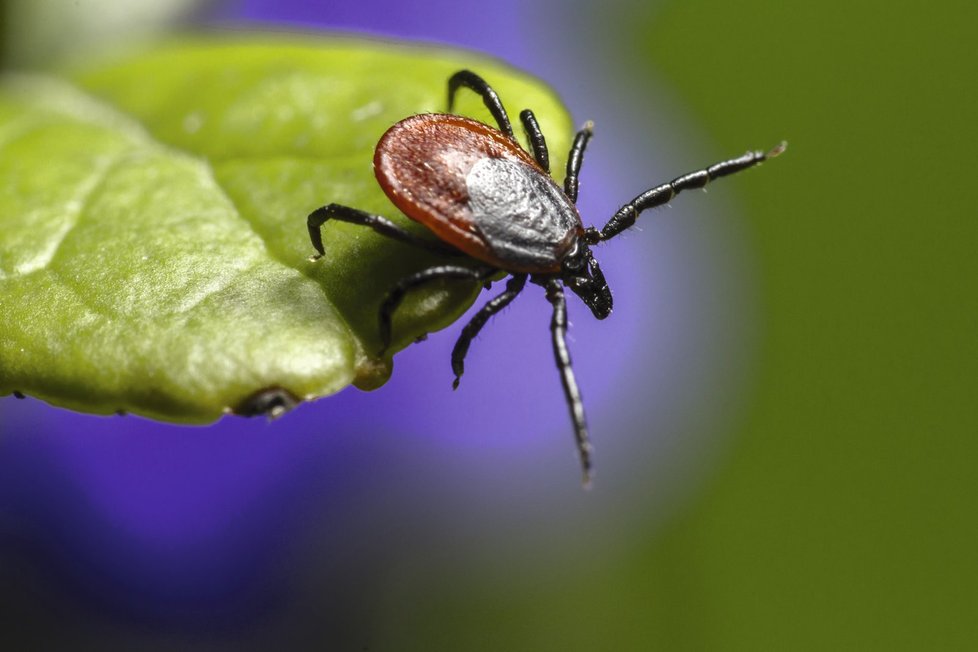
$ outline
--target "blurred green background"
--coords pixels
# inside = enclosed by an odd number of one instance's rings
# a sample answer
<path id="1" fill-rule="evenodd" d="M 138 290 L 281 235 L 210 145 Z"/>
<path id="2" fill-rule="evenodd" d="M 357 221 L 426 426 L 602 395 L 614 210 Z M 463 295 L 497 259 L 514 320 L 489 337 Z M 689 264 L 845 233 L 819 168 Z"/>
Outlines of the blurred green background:
<path id="1" fill-rule="evenodd" d="M 608 74 L 635 83 L 652 76 L 664 82 L 725 154 L 770 144 L 772 132 L 790 141 L 785 157 L 737 180 L 759 294 L 756 377 L 743 419 L 716 468 L 673 515 L 604 558 L 559 573 L 544 571 L 519 583 L 492 580 L 490 568 L 423 580 L 433 592 L 408 604 L 385 605 L 378 649 L 465 650 L 969 650 L 978 649 L 978 518 L 973 503 L 978 492 L 978 344 L 978 299 L 974 290 L 978 233 L 974 179 L 978 7 L 970 3 L 856 2 L 789 3 L 701 1 L 689 2 L 608 2 L 579 14 L 553 17 L 568 24 L 568 39 L 587 32 L 622 66 Z"/>
<path id="2" fill-rule="evenodd" d="M 976 515 L 978 444 L 978 298 L 974 285 L 978 264 L 975 180 L 977 9 L 973 3 L 825 2 L 818 3 L 726 2 L 671 2 L 637 22 L 623 38 L 641 62 L 663 74 L 726 150 L 763 139 L 775 124 L 791 143 L 787 157 L 744 181 L 763 315 L 758 386 L 733 451 L 692 506 L 621 564 L 614 580 L 636 599 L 595 603 L 620 613 L 606 621 L 661 649 L 907 649 L 975 649 L 978 644 L 978 519 Z"/>

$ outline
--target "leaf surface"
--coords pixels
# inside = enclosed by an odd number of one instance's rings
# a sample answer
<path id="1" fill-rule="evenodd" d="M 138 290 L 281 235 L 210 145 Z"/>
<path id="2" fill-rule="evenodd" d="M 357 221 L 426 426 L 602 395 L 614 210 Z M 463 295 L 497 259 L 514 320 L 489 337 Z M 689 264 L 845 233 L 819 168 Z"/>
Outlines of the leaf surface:
<path id="1" fill-rule="evenodd" d="M 199 39 L 159 44 L 132 56 L 52 77 L 7 74 L 0 83 L 0 393 L 23 392 L 62 406 L 98 414 L 123 410 L 166 420 L 207 422 L 230 410 L 250 411 L 249 397 L 273 387 L 302 400 L 328 395 L 352 383 L 365 389 L 380 386 L 390 374 L 391 358 L 378 358 L 377 309 L 389 289 L 407 274 L 441 262 L 438 258 L 352 225 L 328 223 L 324 229 L 327 257 L 314 263 L 304 219 L 314 208 L 333 201 L 381 214 L 422 235 L 428 232 L 395 211 L 374 180 L 371 163 L 374 145 L 388 126 L 410 114 L 445 110 L 447 77 L 458 68 L 473 68 L 495 87 L 513 115 L 532 106 L 548 138 L 557 171 L 562 169 L 572 126 L 556 98 L 541 84 L 494 61 L 454 51 L 383 45 L 368 40 L 249 36 L 229 40 Z M 445 327 L 469 306 L 480 289 L 469 282 L 434 284 L 411 294 L 395 316 L 393 352 L 425 333 Z M 477 95 L 462 90 L 457 111 L 490 122 Z"/>

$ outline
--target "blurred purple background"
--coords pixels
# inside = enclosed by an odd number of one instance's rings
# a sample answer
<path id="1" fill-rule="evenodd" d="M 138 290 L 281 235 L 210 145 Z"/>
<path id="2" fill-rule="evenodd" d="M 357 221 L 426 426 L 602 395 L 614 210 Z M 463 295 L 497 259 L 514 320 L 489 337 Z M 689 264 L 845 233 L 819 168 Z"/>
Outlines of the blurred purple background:
<path id="1" fill-rule="evenodd" d="M 132 417 L 95 418 L 52 408 L 32 399 L 0 401 L 0 583 L 2 619 L 22 627 L 41 626 L 55 614 L 62 627 L 48 636 L 91 636 L 108 644 L 142 636 L 246 642 L 261 648 L 263 635 L 281 642 L 284 632 L 360 644 L 400 599 L 420 599 L 448 578 L 539 577 L 601 563 L 637 532 L 648 532 L 694 488 L 735 422 L 750 375 L 753 299 L 742 238 L 732 207 L 734 193 L 726 188 L 705 197 L 683 197 L 674 208 L 644 217 L 641 227 L 596 251 L 617 299 L 615 314 L 599 324 L 576 298 L 570 298 L 572 352 L 596 447 L 596 487 L 582 492 L 571 430 L 550 347 L 548 304 L 533 286 L 474 342 L 460 390 L 451 392 L 450 352 L 459 324 L 400 354 L 389 385 L 369 394 L 352 389 L 298 409 L 275 422 L 227 418 L 208 428 L 178 427 Z M 457 2 L 406 3 L 367 1 L 354 3 L 248 0 L 212 11 L 204 21 L 227 29 L 253 21 L 274 21 L 282 28 L 346 30 L 463 46 L 491 54 L 543 78 L 559 92 L 578 122 L 594 118 L 597 130 L 583 169 L 580 208 L 586 222 L 601 225 L 622 202 L 655 183 L 728 154 L 706 145 L 655 79 L 632 79 L 615 66 L 628 49 L 588 3 L 496 1 L 488 12 Z M 512 113 L 522 109 L 517 98 L 503 98 Z"/>

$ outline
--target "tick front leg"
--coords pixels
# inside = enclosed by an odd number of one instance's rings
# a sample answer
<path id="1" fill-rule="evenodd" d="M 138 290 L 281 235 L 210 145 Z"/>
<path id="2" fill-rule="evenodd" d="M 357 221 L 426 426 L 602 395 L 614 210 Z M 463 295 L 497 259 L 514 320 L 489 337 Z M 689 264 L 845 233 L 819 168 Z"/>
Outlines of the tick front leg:
<path id="1" fill-rule="evenodd" d="M 520 118 L 532 148 L 532 152 L 536 161 L 545 172 L 550 173 L 549 153 L 545 138 L 533 113 L 530 109 L 525 109 L 520 114 Z"/>
<path id="2" fill-rule="evenodd" d="M 781 154 L 788 145 L 784 141 L 767 152 L 757 151 L 750 151 L 739 157 L 719 162 L 705 168 L 678 177 L 669 182 L 653 188 L 641 194 L 620 208 L 599 233 L 599 240 L 608 240 L 633 225 L 640 213 L 651 208 L 666 204 L 684 190 L 704 187 L 711 181 L 749 168 Z"/>
<path id="3" fill-rule="evenodd" d="M 312 243 L 318 254 L 314 256 L 313 260 L 320 258 L 325 254 L 322 238 L 321 227 L 330 219 L 369 227 L 379 234 L 442 255 L 453 256 L 461 255 L 458 250 L 444 245 L 438 241 L 430 240 L 418 236 L 400 227 L 385 217 L 368 213 L 357 209 L 333 203 L 315 210 L 307 217 L 307 226 Z"/>
<path id="4" fill-rule="evenodd" d="M 514 132 L 508 115 L 498 95 L 482 77 L 468 70 L 460 70 L 450 77 L 448 83 L 448 102 L 447 109 L 450 114 L 453 110 L 455 96 L 460 86 L 464 86 L 472 90 L 481 96 L 485 105 L 497 123 L 499 130 L 506 134 L 509 138 L 515 140 Z"/>
<path id="5" fill-rule="evenodd" d="M 576 203 L 578 197 L 579 187 L 579 176 L 585 150 L 587 145 L 593 134 L 593 123 L 588 121 L 576 135 L 568 156 L 564 186 L 566 195 L 572 202 Z"/>
<path id="6" fill-rule="evenodd" d="M 582 398 L 572 369 L 570 355 L 565 340 L 567 325 L 566 302 L 564 292 L 559 280 L 553 279 L 546 284 L 546 297 L 553 307 L 553 314 L 550 328 L 552 336 L 554 354 L 574 428 L 576 441 L 583 473 L 583 482 L 585 487 L 590 486 L 592 463 L 591 459 L 592 449 L 589 439 Z"/>
<path id="7" fill-rule="evenodd" d="M 379 329 L 382 348 L 377 355 L 383 355 L 390 346 L 392 333 L 391 325 L 392 315 L 409 291 L 417 287 L 432 281 L 443 279 L 460 280 L 470 280 L 480 283 L 489 278 L 498 271 L 493 268 L 470 268 L 458 266 L 445 265 L 430 268 L 414 274 L 400 281 L 387 295 L 379 310 Z"/>
<path id="8" fill-rule="evenodd" d="M 464 360 L 471 342 L 478 334 L 490 318 L 499 312 L 512 302 L 524 287 L 527 279 L 525 274 L 513 275 L 507 283 L 505 291 L 492 299 L 483 306 L 464 327 L 453 349 L 451 356 L 451 363 L 455 378 L 453 382 L 453 389 L 457 389 L 460 379 L 464 372 Z"/>

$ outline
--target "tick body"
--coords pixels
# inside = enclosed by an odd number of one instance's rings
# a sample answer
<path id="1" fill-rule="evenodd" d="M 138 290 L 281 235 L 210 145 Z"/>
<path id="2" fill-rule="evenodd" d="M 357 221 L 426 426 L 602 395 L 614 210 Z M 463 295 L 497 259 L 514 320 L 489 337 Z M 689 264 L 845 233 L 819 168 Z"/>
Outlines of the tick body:
<path id="1" fill-rule="evenodd" d="M 584 410 L 565 339 L 567 324 L 565 286 L 581 298 L 598 320 L 610 316 L 613 297 L 590 247 L 609 239 L 631 226 L 643 211 L 666 203 L 682 190 L 704 187 L 709 181 L 745 169 L 781 153 L 784 143 L 765 153 L 756 151 L 692 172 L 649 189 L 622 206 L 601 229 L 585 227 L 576 207 L 581 162 L 592 133 L 590 122 L 576 134 L 569 156 L 563 187 L 550 176 L 548 146 L 533 114 L 528 108 L 519 115 L 532 149 L 524 150 L 516 140 L 509 118 L 496 92 L 478 75 L 465 70 L 455 73 L 448 81 L 448 113 L 413 115 L 397 123 L 384 134 L 375 149 L 374 170 L 380 186 L 398 209 L 430 230 L 434 238 L 417 237 L 386 218 L 334 203 L 310 213 L 307 223 L 313 246 L 323 256 L 322 226 L 331 219 L 364 225 L 387 237 L 439 253 L 475 259 L 478 265 L 440 265 L 409 276 L 394 286 L 379 309 L 379 332 L 385 351 L 391 340 L 391 317 L 405 295 L 414 288 L 437 279 L 469 279 L 486 283 L 500 273 L 510 274 L 505 290 L 486 303 L 463 329 L 450 358 L 457 388 L 470 343 L 492 316 L 509 304 L 529 282 L 544 287 L 553 312 L 550 326 L 555 359 L 570 412 L 585 483 L 589 483 L 592 469 L 591 450 Z M 479 94 L 496 122 L 496 127 L 450 113 L 456 92 L 464 86 Z"/>
<path id="2" fill-rule="evenodd" d="M 386 132 L 378 144 L 374 159 L 374 169 L 381 187 L 396 206 L 409 217 L 425 225 L 439 238 L 470 256 L 502 270 L 524 273 L 559 273 L 561 261 L 583 232 L 582 222 L 575 206 L 552 179 L 529 154 L 501 132 L 479 122 L 458 116 L 442 114 L 421 114 L 401 121 Z"/>

